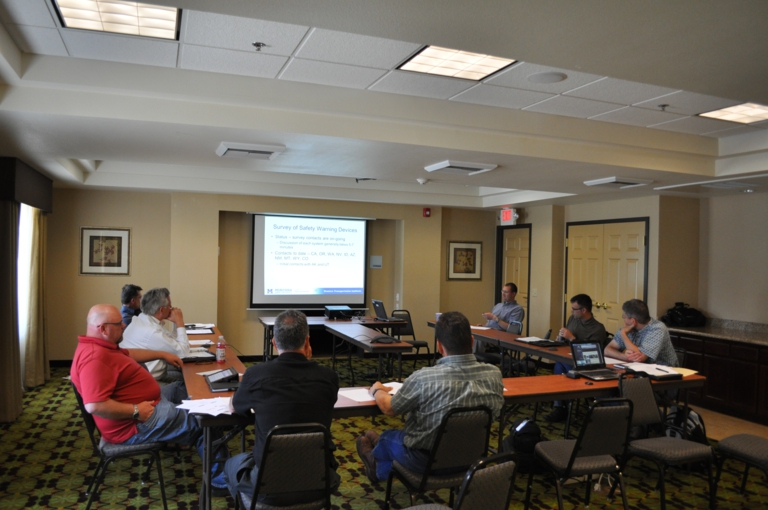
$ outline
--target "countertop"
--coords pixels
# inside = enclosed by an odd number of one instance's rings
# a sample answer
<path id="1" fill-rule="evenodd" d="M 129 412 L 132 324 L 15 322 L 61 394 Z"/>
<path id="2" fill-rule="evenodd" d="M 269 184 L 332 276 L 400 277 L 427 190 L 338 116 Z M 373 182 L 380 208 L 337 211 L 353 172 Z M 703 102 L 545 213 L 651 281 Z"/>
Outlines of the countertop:
<path id="1" fill-rule="evenodd" d="M 764 324 L 751 323 L 716 319 L 708 320 L 708 325 L 701 327 L 670 327 L 668 328 L 671 333 L 683 334 L 687 333 L 707 338 L 720 339 L 764 346 L 768 346 L 768 325 Z"/>

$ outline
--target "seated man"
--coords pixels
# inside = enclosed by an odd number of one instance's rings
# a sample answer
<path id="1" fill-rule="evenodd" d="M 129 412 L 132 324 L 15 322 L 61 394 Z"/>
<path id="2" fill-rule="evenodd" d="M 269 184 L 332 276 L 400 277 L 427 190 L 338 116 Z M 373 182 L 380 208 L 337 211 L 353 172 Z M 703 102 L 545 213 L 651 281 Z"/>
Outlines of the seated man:
<path id="1" fill-rule="evenodd" d="M 311 360 L 312 354 L 309 338 L 309 330 L 306 316 L 297 310 L 286 310 L 276 317 L 273 344 L 279 354 L 278 358 L 252 366 L 245 372 L 239 387 L 232 399 L 234 410 L 239 414 L 251 416 L 255 413 L 255 443 L 253 451 L 233 456 L 227 463 L 225 469 L 229 491 L 236 500 L 238 491 L 248 494 L 253 493 L 267 435 L 275 425 L 307 423 L 320 423 L 330 431 L 334 405 L 337 399 L 339 380 L 336 372 Z M 272 505 L 289 505 L 309 502 L 322 498 L 322 494 L 298 493 L 287 496 L 259 497 L 260 502 Z M 334 471 L 330 471 L 332 489 L 338 487 L 340 478 Z"/>
<path id="2" fill-rule="evenodd" d="M 403 430 L 385 430 L 380 436 L 373 431 L 368 431 L 357 439 L 357 451 L 365 466 L 367 476 L 373 482 L 387 479 L 392 467 L 392 462 L 396 460 L 412 471 L 424 472 L 440 423 L 447 412 L 454 408 L 484 405 L 489 407 L 496 417 L 503 405 L 503 388 L 501 372 L 497 367 L 477 362 L 472 352 L 473 341 L 469 321 L 460 312 L 448 312 L 442 314 L 436 324 L 435 331 L 439 351 L 443 356 L 435 366 L 422 368 L 407 378 L 398 392 L 393 396 L 388 394 L 389 389 L 379 382 L 370 387 L 369 392 L 383 413 L 389 416 L 408 413 Z"/>
<path id="3" fill-rule="evenodd" d="M 591 312 L 592 308 L 592 300 L 587 294 L 578 294 L 570 299 L 572 314 L 565 327 L 560 329 L 558 339 L 571 343 L 597 343 L 601 346 L 605 345 L 607 338 L 605 327 L 595 319 Z M 565 421 L 568 416 L 564 401 L 554 401 L 554 410 L 544 417 L 545 421 L 554 422 Z M 564 374 L 572 367 L 557 361 L 554 368 L 554 374 Z"/>
<path id="4" fill-rule="evenodd" d="M 184 410 L 177 409 L 171 401 L 178 385 L 169 385 L 161 389 L 156 381 L 140 363 L 158 359 L 180 368 L 182 363 L 178 356 L 167 352 L 139 349 L 126 350 L 119 347 L 124 329 L 120 313 L 116 307 L 104 304 L 93 306 L 87 315 L 87 336 L 80 336 L 71 369 L 71 379 L 83 399 L 86 410 L 91 413 L 104 440 L 116 444 L 140 444 L 148 442 L 170 442 L 196 446 L 202 459 L 203 449 L 203 431 L 197 421 Z M 215 489 L 224 488 L 223 462 L 213 462 L 212 482 Z M 222 461 L 229 455 L 224 448 L 218 457 Z"/>
<path id="5" fill-rule="evenodd" d="M 516 302 L 515 298 L 518 289 L 515 283 L 506 283 L 502 290 L 501 297 L 502 301 L 494 306 L 491 312 L 486 312 L 482 314 L 487 321 L 485 326 L 502 331 L 506 331 L 511 322 L 523 322 L 525 314 L 524 308 Z M 485 345 L 477 341 L 473 346 L 473 353 L 479 353 L 485 352 Z"/>
<path id="6" fill-rule="evenodd" d="M 140 304 L 142 296 L 141 292 L 143 289 L 137 285 L 131 284 L 127 284 L 122 288 L 121 295 L 121 304 L 122 302 L 121 314 L 123 319 L 123 323 L 127 326 L 131 323 L 132 319 L 141 313 Z"/>
<path id="7" fill-rule="evenodd" d="M 141 301 L 142 313 L 132 321 L 130 326 L 125 330 L 125 340 L 123 344 L 124 348 L 160 350 L 183 358 L 190 354 L 190 346 L 184 323 L 182 311 L 178 308 L 172 308 L 169 290 L 165 288 L 154 288 L 145 293 Z M 161 360 L 147 362 L 147 368 L 155 379 L 161 382 L 183 381 L 183 376 L 179 370 Z M 172 322 L 174 331 L 170 331 L 162 325 L 165 318 Z"/>
<path id="8" fill-rule="evenodd" d="M 663 323 L 650 317 L 648 307 L 642 300 L 634 299 L 625 302 L 622 306 L 624 325 L 615 335 L 613 339 L 604 349 L 605 356 L 624 361 L 659 364 L 674 367 L 678 366 L 678 359 L 670 338 L 667 328 Z"/>

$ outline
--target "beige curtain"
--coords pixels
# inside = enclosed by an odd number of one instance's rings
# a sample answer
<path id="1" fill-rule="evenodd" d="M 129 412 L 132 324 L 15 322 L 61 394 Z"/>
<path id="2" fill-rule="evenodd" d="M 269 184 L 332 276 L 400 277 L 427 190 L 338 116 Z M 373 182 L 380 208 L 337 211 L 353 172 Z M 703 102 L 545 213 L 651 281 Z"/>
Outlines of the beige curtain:
<path id="1" fill-rule="evenodd" d="M 2 354 L 0 358 L 0 377 L 3 381 L 0 385 L 0 422 L 12 422 L 22 413 L 22 390 L 18 322 L 17 287 L 17 267 L 19 220 L 20 205 L 12 201 L 0 201 L 0 347 Z"/>
<path id="2" fill-rule="evenodd" d="M 32 208 L 32 239 L 30 269 L 29 316 L 26 334 L 21 337 L 26 339 L 24 350 L 25 354 L 24 367 L 24 387 L 29 388 L 43 384 L 50 378 L 50 370 L 46 348 L 45 305 L 44 277 L 45 273 L 47 215 L 38 208 Z"/>

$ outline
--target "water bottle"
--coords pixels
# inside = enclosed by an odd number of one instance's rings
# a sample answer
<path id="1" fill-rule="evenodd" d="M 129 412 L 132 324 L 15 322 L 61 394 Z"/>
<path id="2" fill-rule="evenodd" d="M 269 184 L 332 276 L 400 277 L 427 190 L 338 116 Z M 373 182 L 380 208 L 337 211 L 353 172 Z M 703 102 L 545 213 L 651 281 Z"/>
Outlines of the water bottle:
<path id="1" fill-rule="evenodd" d="M 216 347 L 216 363 L 225 363 L 226 357 L 225 345 L 225 341 L 223 336 L 219 336 L 218 341 Z"/>

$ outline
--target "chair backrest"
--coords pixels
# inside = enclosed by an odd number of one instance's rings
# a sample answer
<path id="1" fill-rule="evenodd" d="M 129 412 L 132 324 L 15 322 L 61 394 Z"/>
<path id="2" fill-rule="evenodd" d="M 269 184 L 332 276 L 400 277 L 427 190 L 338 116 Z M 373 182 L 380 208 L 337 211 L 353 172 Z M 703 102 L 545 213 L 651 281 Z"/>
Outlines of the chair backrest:
<path id="1" fill-rule="evenodd" d="M 98 429 L 93 417 L 86 409 L 82 398 L 74 383 L 71 383 L 72 388 L 76 398 L 77 403 L 90 438 L 95 455 L 100 455 L 99 440 L 96 436 Z"/>
<path id="2" fill-rule="evenodd" d="M 507 332 L 515 334 L 521 334 L 523 329 L 523 325 L 521 322 L 515 321 L 510 321 L 506 330 Z"/>
<path id="3" fill-rule="evenodd" d="M 514 481 L 516 465 L 514 461 L 516 455 L 510 451 L 476 461 L 469 470 L 461 486 L 454 510 L 471 510 L 475 509 L 492 510 L 504 510 L 508 509 L 514 487 Z"/>
<path id="4" fill-rule="evenodd" d="M 413 336 L 413 340 L 416 340 L 410 314 L 408 310 L 396 310 L 392 313 L 392 317 L 401 318 L 399 319 L 406 320 L 407 324 L 396 329 L 397 337 L 408 335 Z"/>
<path id="5" fill-rule="evenodd" d="M 267 435 L 252 501 L 252 509 L 260 494 L 277 495 L 281 494 L 311 491 L 325 491 L 326 507 L 330 508 L 330 483 L 328 471 L 331 459 L 329 431 L 321 424 L 317 423 L 280 425 L 272 428 Z"/>
<path id="6" fill-rule="evenodd" d="M 429 474 L 437 470 L 446 470 L 465 469 L 487 453 L 490 436 L 490 430 L 493 419 L 492 411 L 486 406 L 478 406 L 469 408 L 456 408 L 449 411 L 444 417 L 438 430 L 434 445 L 431 451 L 426 473 Z"/>
<path id="7" fill-rule="evenodd" d="M 627 378 L 625 374 L 621 374 L 619 381 L 619 391 L 621 396 L 631 400 L 634 406 L 633 419 L 633 425 L 638 426 L 644 426 L 657 424 L 662 422 L 661 412 L 656 401 L 650 380 L 646 377 L 641 377 L 637 375 L 631 378 Z"/>
<path id="8" fill-rule="evenodd" d="M 624 457 L 628 446 L 633 410 L 633 405 L 631 400 L 624 398 L 613 398 L 595 401 L 588 410 L 582 427 L 564 476 L 568 477 L 576 458 L 606 455 L 610 455 L 617 459 Z"/>
<path id="9" fill-rule="evenodd" d="M 550 339 L 552 331 L 551 327 L 542 338 L 547 340 Z"/>
<path id="10" fill-rule="evenodd" d="M 685 367 L 687 360 L 687 349 L 677 347 L 674 349 L 677 356 L 678 362 L 678 366 L 681 367 Z"/>

